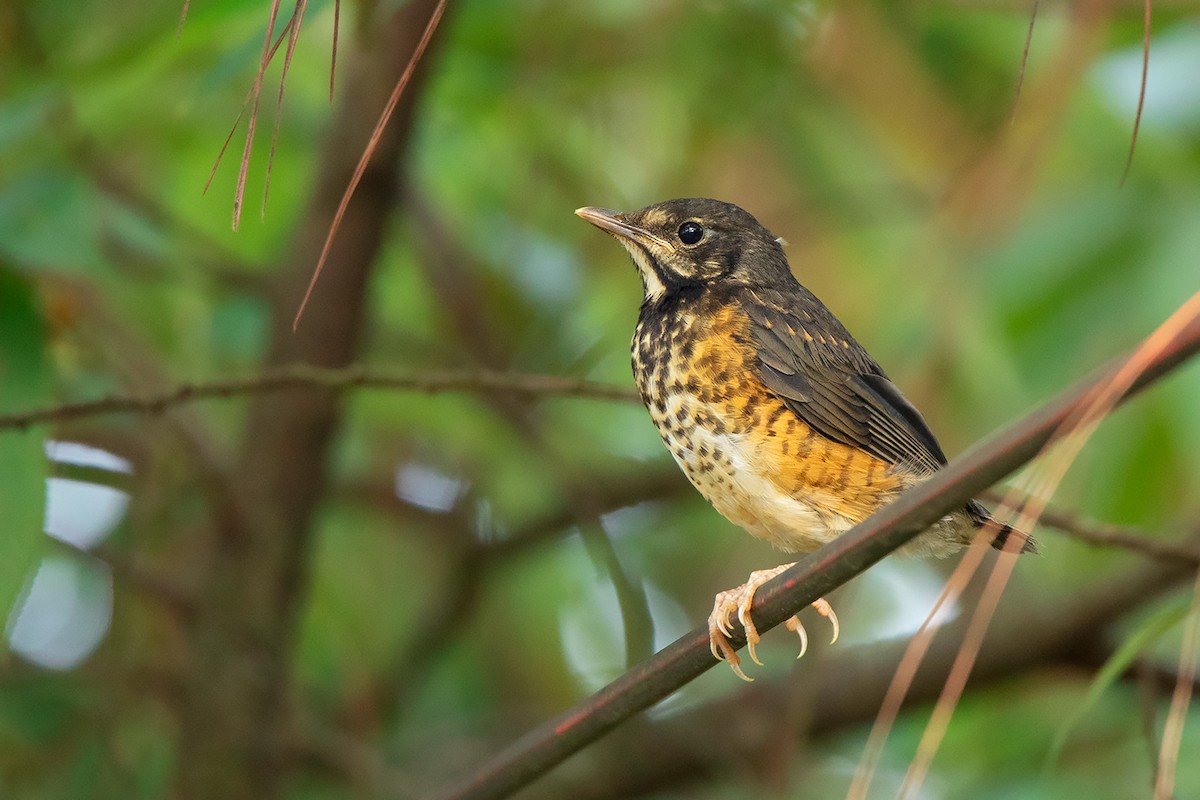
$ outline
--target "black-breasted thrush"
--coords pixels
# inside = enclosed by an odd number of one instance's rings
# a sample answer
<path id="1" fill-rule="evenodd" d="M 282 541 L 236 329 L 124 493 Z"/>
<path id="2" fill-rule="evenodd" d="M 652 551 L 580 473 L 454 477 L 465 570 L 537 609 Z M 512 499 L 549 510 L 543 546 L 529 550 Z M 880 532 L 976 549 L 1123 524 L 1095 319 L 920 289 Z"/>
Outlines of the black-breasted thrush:
<path id="1" fill-rule="evenodd" d="M 945 464 L 947 459 L 923 417 L 825 305 L 794 278 L 779 240 L 741 207 L 710 199 L 677 199 L 623 214 L 601 208 L 583 207 L 575 214 L 614 236 L 630 253 L 643 282 L 644 296 L 632 344 L 633 369 L 640 393 L 667 447 L 695 487 L 730 521 L 787 552 L 808 552 L 818 549 Z M 712 652 L 746 678 L 727 636 L 734 613 L 744 626 L 752 660 L 759 637 L 749 614 L 757 588 L 792 564 L 752 573 L 744 586 L 717 594 L 709 623 Z M 900 549 L 909 555 L 945 556 L 964 548 L 990 517 L 984 506 L 972 500 Z M 824 599 L 812 604 L 833 623 L 837 638 L 837 619 Z M 1002 525 L 992 544 L 1000 548 L 1013 529 Z M 786 625 L 807 643 L 803 627 L 794 616 Z M 1036 549 L 1028 539 L 1022 549 Z"/>

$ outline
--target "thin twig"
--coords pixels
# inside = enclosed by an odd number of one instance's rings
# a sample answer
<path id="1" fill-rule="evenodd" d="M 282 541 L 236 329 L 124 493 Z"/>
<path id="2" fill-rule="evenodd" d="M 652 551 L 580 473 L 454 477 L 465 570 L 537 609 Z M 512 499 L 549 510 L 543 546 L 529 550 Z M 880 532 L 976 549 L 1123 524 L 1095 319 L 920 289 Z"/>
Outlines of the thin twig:
<path id="1" fill-rule="evenodd" d="M 1114 547 L 1124 549 L 1161 561 L 1181 561 L 1200 566 L 1200 551 L 1186 544 L 1153 539 L 1132 529 L 1106 523 L 1096 524 L 1085 523 L 1076 516 L 1060 511 L 1047 510 L 1043 512 L 1040 521 L 1043 526 L 1055 529 L 1074 539 L 1098 547 Z"/>
<path id="2" fill-rule="evenodd" d="M 202 195 L 206 195 L 214 179 L 230 143 L 239 126 L 248 106 L 255 97 L 255 90 L 254 85 L 248 90 L 241 107 L 220 149 L 206 181 L 202 189 Z M 290 30 L 294 17 L 284 26 L 271 48 L 268 59 L 273 59 L 275 54 Z"/>
<path id="3" fill-rule="evenodd" d="M 871 566 L 961 504 L 1033 457 L 1098 384 L 1110 381 L 1122 362 L 1106 369 L 964 455 L 828 545 L 803 560 L 758 590 L 752 617 L 760 632 L 773 628 L 805 606 Z M 636 713 L 656 703 L 717 663 L 710 652 L 707 625 L 692 631 L 578 705 L 535 729 L 435 796 L 444 800 L 478 800 L 507 796 Z M 1193 321 L 1130 387 L 1129 395 L 1147 386 L 1200 350 L 1200 321 Z M 745 640 L 735 634 L 732 645 L 741 647 Z"/>
<path id="4" fill-rule="evenodd" d="M 339 33 L 340 9 L 340 0 L 334 0 L 334 11 L 331 54 L 330 70 L 329 93 L 329 99 L 332 104 L 334 94 L 337 59 L 337 53 Z"/>
<path id="5" fill-rule="evenodd" d="M 266 71 L 273 55 L 272 36 L 277 18 L 280 0 L 271 0 L 268 24 L 259 68 L 251 89 L 252 98 L 244 147 L 236 183 L 232 220 L 232 227 L 236 232 L 240 223 L 250 159 L 257 125 L 259 104 Z"/>
<path id="6" fill-rule="evenodd" d="M 439 0 L 413 53 L 403 73 L 397 82 L 364 150 L 336 211 L 316 266 L 293 320 L 293 331 L 297 326 L 331 250 L 333 241 L 352 197 L 382 137 L 383 132 L 403 93 L 416 67 L 423 55 L 444 13 L 446 0 Z"/>
<path id="7" fill-rule="evenodd" d="M 1017 80 L 1014 95 L 1013 105 L 1009 124 L 1015 124 L 1019 104 L 1022 92 L 1031 43 L 1039 6 L 1038 0 L 1034 0 L 1032 7 Z"/>
<path id="8" fill-rule="evenodd" d="M 337 369 L 320 368 L 306 365 L 295 365 L 258 376 L 207 383 L 186 383 L 161 393 L 142 395 L 110 395 L 99 399 L 0 415 L 0 429 L 22 429 L 35 424 L 117 413 L 159 414 L 179 405 L 205 399 L 226 399 L 240 396 L 301 389 L 342 391 L 354 388 L 392 389 L 427 393 L 504 391 L 529 397 L 571 397 L 632 402 L 638 398 L 633 390 L 596 381 L 528 373 L 516 373 L 479 370 L 413 372 L 408 373 L 370 370 L 360 366 Z"/>
<path id="9" fill-rule="evenodd" d="M 296 0 L 295 8 L 289 33 L 288 42 L 281 71 L 272 136 L 269 151 L 260 216 L 265 218 L 275 154 L 281 126 L 286 82 L 294 54 L 307 5 L 307 0 Z"/>
<path id="10" fill-rule="evenodd" d="M 52 460 L 50 464 L 50 477 L 105 487 L 128 493 L 133 487 L 135 479 L 133 475 L 128 472 L 110 469 L 92 465 L 84 465 Z"/>
<path id="11" fill-rule="evenodd" d="M 1129 151 L 1119 186 L 1123 186 L 1130 173 L 1142 117 L 1147 87 L 1151 30 L 1151 0 L 1144 0 L 1143 60 L 1138 103 L 1133 130 L 1131 136 Z"/>
<path id="12" fill-rule="evenodd" d="M 182 6 L 180 18 L 177 25 L 177 29 L 175 35 L 177 40 L 181 35 L 182 29 L 184 27 L 187 17 L 190 5 L 190 0 L 184 0 Z"/>

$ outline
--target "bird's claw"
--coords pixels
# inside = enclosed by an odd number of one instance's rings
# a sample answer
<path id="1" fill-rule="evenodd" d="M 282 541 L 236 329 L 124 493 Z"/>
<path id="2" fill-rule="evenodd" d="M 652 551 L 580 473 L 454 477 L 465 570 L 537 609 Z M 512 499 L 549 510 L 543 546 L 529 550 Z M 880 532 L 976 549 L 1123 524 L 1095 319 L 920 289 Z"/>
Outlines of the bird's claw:
<path id="1" fill-rule="evenodd" d="M 757 656 L 756 651 L 756 647 L 760 640 L 760 637 L 749 613 L 752 600 L 752 592 L 751 596 L 739 605 L 738 610 L 738 618 L 742 625 L 746 636 L 747 644 L 747 650 L 752 661 L 759 666 L 764 666 L 762 661 Z"/>
<path id="2" fill-rule="evenodd" d="M 754 663 L 763 667 L 763 662 L 758 658 L 756 648 L 761 639 L 751 616 L 754 594 L 760 586 L 792 565 L 788 564 L 773 569 L 753 572 L 745 585 L 716 594 L 709 620 L 710 649 L 715 659 L 725 661 L 740 679 L 752 681 L 741 668 L 741 661 L 730 641 L 733 635 L 732 620 L 735 613 L 744 631 L 748 654 Z M 830 620 L 833 630 L 831 644 L 836 642 L 840 634 L 840 624 L 837 616 L 828 602 L 821 598 L 811 604 L 819 614 Z M 783 624 L 800 637 L 801 647 L 797 658 L 803 657 L 807 653 L 809 642 L 807 631 L 797 616 L 793 616 Z"/>
<path id="3" fill-rule="evenodd" d="M 833 630 L 830 645 L 836 643 L 840 634 L 840 624 L 837 616 L 829 603 L 823 598 L 819 598 L 811 604 L 818 613 L 829 620 Z M 794 615 L 783 624 L 786 628 L 797 633 L 801 641 L 801 647 L 797 659 L 802 658 L 807 652 L 809 641 L 807 632 L 803 624 L 798 617 Z"/>
<path id="4" fill-rule="evenodd" d="M 739 678 L 751 683 L 753 679 L 746 675 L 740 665 L 741 661 L 729 640 L 733 635 L 732 618 L 735 613 L 745 632 L 747 647 L 750 657 L 756 664 L 763 665 L 756 655 L 756 646 L 760 638 L 749 612 L 753 601 L 753 593 L 758 587 L 747 585 L 719 593 L 714 600 L 714 606 L 709 618 L 710 649 L 716 659 L 725 661 Z"/>
<path id="5" fill-rule="evenodd" d="M 785 628 L 798 634 L 801 641 L 800 651 L 796 657 L 797 660 L 801 659 L 807 652 L 809 644 L 808 635 L 804 626 L 797 616 L 794 615 L 784 623 Z"/>
<path id="6" fill-rule="evenodd" d="M 811 604 L 819 614 L 829 620 L 833 630 L 830 645 L 836 643 L 840 634 L 840 623 L 838 617 L 829 603 L 823 598 L 819 598 Z"/>

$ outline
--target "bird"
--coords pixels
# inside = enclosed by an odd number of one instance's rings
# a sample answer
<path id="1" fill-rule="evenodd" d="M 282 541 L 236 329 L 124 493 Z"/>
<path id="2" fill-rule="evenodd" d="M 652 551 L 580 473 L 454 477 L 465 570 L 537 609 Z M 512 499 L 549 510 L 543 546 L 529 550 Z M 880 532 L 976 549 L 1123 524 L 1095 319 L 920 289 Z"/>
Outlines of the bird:
<path id="1" fill-rule="evenodd" d="M 642 281 L 643 296 L 631 344 L 633 371 L 638 390 L 665 445 L 695 488 L 729 521 L 787 553 L 807 553 L 819 549 L 946 464 L 946 456 L 923 416 L 831 311 L 792 272 L 781 240 L 738 205 L 707 198 L 686 198 L 657 203 L 627 214 L 600 207 L 580 207 L 575 214 L 615 238 L 628 252 Z M 761 639 L 750 615 L 756 589 L 793 564 L 752 572 L 744 585 L 716 594 L 708 625 L 713 657 L 726 662 L 741 679 L 749 680 L 731 643 L 733 617 L 741 622 L 752 661 L 762 666 L 755 649 Z M 993 517 L 981 503 L 973 499 L 900 548 L 902 555 L 944 557 L 963 549 Z M 812 605 L 831 622 L 835 642 L 841 625 L 830 605 L 822 598 Z M 1001 549 L 1014 529 L 995 522 L 993 546 Z M 801 637 L 801 656 L 807 648 L 807 633 L 795 615 L 784 624 Z M 1036 551 L 1035 541 L 1022 532 L 1022 552 Z"/>

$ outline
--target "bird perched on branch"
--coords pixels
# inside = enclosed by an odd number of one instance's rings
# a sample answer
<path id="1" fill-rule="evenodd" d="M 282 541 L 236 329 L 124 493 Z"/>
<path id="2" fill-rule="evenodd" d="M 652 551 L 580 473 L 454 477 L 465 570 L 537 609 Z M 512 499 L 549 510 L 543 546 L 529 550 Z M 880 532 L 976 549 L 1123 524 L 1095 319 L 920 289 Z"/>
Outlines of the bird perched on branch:
<path id="1" fill-rule="evenodd" d="M 712 199 L 677 199 L 625 214 L 587 206 L 575 214 L 615 237 L 628 250 L 643 282 L 644 296 L 632 344 L 633 369 L 640 393 L 664 442 L 693 485 L 730 521 L 787 552 L 811 552 L 826 544 L 947 463 L 943 452 L 922 416 L 824 304 L 794 278 L 779 240 L 742 208 Z M 757 588 L 792 565 L 753 572 L 743 586 L 717 594 L 709 621 L 712 652 L 748 681 L 728 637 L 735 614 L 744 628 L 750 657 L 761 665 L 754 650 L 760 638 L 749 614 Z M 899 552 L 943 557 L 964 548 L 991 517 L 982 505 L 973 500 L 914 539 Z M 812 605 L 833 624 L 836 641 L 838 619 L 823 598 Z M 995 525 L 994 547 L 1001 548 L 1013 529 Z M 785 624 L 802 637 L 801 655 L 808 641 L 798 617 Z M 1027 538 L 1022 550 L 1036 549 Z"/>

